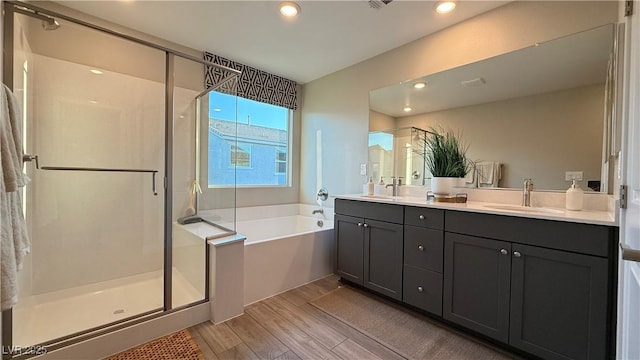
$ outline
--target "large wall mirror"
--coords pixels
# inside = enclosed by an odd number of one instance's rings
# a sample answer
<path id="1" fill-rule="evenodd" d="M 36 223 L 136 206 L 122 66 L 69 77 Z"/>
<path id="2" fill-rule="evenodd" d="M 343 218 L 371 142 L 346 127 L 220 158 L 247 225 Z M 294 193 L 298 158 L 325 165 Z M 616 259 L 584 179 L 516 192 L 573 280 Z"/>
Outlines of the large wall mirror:
<path id="1" fill-rule="evenodd" d="M 418 128 L 427 130 L 438 126 L 459 130 L 469 146 L 468 154 L 473 161 L 494 163 L 500 166 L 499 181 L 489 187 L 510 188 L 521 188 L 523 178 L 532 178 L 536 189 L 565 190 L 571 185 L 566 176 L 582 175 L 581 188 L 611 193 L 609 159 L 613 151 L 611 143 L 614 84 L 615 62 L 615 25 L 610 24 L 526 48 L 370 92 L 371 121 L 380 119 L 396 128 Z M 425 83 L 423 88 L 413 87 L 418 83 Z"/>

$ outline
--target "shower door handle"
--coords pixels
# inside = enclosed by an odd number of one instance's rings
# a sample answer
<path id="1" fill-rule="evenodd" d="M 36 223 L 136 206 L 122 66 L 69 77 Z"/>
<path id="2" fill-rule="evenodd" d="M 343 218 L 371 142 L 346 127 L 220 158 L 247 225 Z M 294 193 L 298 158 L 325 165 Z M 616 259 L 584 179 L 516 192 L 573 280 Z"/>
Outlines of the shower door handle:
<path id="1" fill-rule="evenodd" d="M 34 160 L 35 160 L 36 169 L 37 169 L 41 168 L 39 166 L 38 155 L 33 156 L 29 154 L 24 154 L 22 158 L 23 162 L 30 162 Z"/>

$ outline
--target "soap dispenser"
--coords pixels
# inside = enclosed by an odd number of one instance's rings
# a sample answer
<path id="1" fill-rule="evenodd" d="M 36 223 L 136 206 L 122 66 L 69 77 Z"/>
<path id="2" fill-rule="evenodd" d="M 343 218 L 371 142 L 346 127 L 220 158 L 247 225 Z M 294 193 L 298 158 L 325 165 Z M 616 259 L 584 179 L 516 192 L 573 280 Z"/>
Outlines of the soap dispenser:
<path id="1" fill-rule="evenodd" d="M 369 177 L 369 180 L 367 184 L 368 188 L 368 190 L 367 194 L 370 195 L 374 195 L 374 187 L 375 187 L 373 182 L 372 177 Z"/>
<path id="2" fill-rule="evenodd" d="M 566 209 L 575 211 L 582 210 L 583 206 L 583 199 L 584 193 L 582 189 L 578 186 L 575 179 L 574 179 L 571 187 L 567 190 L 566 195 Z"/>

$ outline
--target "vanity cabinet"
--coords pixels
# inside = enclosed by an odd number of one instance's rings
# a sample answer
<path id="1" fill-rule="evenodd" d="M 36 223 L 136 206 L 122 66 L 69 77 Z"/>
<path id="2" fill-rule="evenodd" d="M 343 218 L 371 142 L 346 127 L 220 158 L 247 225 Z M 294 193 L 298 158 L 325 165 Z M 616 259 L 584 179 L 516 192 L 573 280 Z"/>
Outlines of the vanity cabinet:
<path id="1" fill-rule="evenodd" d="M 360 202 L 340 199 L 336 199 L 335 205 L 334 234 L 336 241 L 336 252 L 335 257 L 336 273 L 346 279 L 397 300 L 401 300 L 402 296 L 403 223 L 404 207 L 396 205 Z"/>
<path id="2" fill-rule="evenodd" d="M 616 227 L 463 211 L 342 199 L 335 199 L 336 274 L 347 280 L 432 314 L 526 354 L 544 359 L 583 359 L 588 360 L 612 358 L 614 353 L 614 325 L 617 231 Z"/>
<path id="3" fill-rule="evenodd" d="M 609 283 L 610 269 L 608 255 L 613 243 L 612 229 L 608 227 L 492 215 L 452 212 L 447 213 L 445 240 L 443 318 L 545 359 L 604 359 L 608 357 L 609 340 L 608 319 L 611 299 Z M 547 247 L 529 245 L 543 242 Z"/>
<path id="4" fill-rule="evenodd" d="M 444 210 L 415 207 L 405 207 L 404 232 L 403 301 L 408 304 L 427 311 L 438 316 L 442 316 L 443 244 Z"/>

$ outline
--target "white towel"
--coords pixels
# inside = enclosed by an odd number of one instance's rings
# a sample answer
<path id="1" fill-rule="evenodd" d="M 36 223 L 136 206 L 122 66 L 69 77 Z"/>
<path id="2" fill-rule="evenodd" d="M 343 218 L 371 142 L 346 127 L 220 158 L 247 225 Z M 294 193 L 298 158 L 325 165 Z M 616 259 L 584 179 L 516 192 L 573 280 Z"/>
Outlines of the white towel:
<path id="1" fill-rule="evenodd" d="M 17 303 L 17 272 L 21 267 L 23 258 L 30 250 L 30 244 L 22 211 L 19 189 L 25 186 L 29 180 L 22 171 L 22 137 L 21 126 L 22 122 L 19 105 L 15 97 L 5 85 L 0 98 L 0 180 L 0 223 L 2 223 L 0 234 L 0 256 L 1 290 L 0 309 L 5 310 L 11 308 Z"/>
<path id="2" fill-rule="evenodd" d="M 475 165 L 472 165 L 468 173 L 465 175 L 464 179 L 466 184 L 473 184 L 476 180 L 476 172 Z"/>
<path id="3" fill-rule="evenodd" d="M 501 179 L 501 163 L 498 162 L 488 161 L 477 162 L 476 167 L 478 170 L 478 186 L 489 187 L 497 187 L 500 179 Z"/>
<path id="4" fill-rule="evenodd" d="M 2 118 L 3 128 L 0 137 L 0 151 L 3 155 L 1 160 L 3 172 L 3 178 L 5 185 L 5 191 L 9 192 L 13 192 L 26 185 L 26 178 L 22 171 L 22 147 L 21 120 L 19 105 L 16 99 L 6 85 L 3 85 L 2 102 L 0 110 Z"/>

